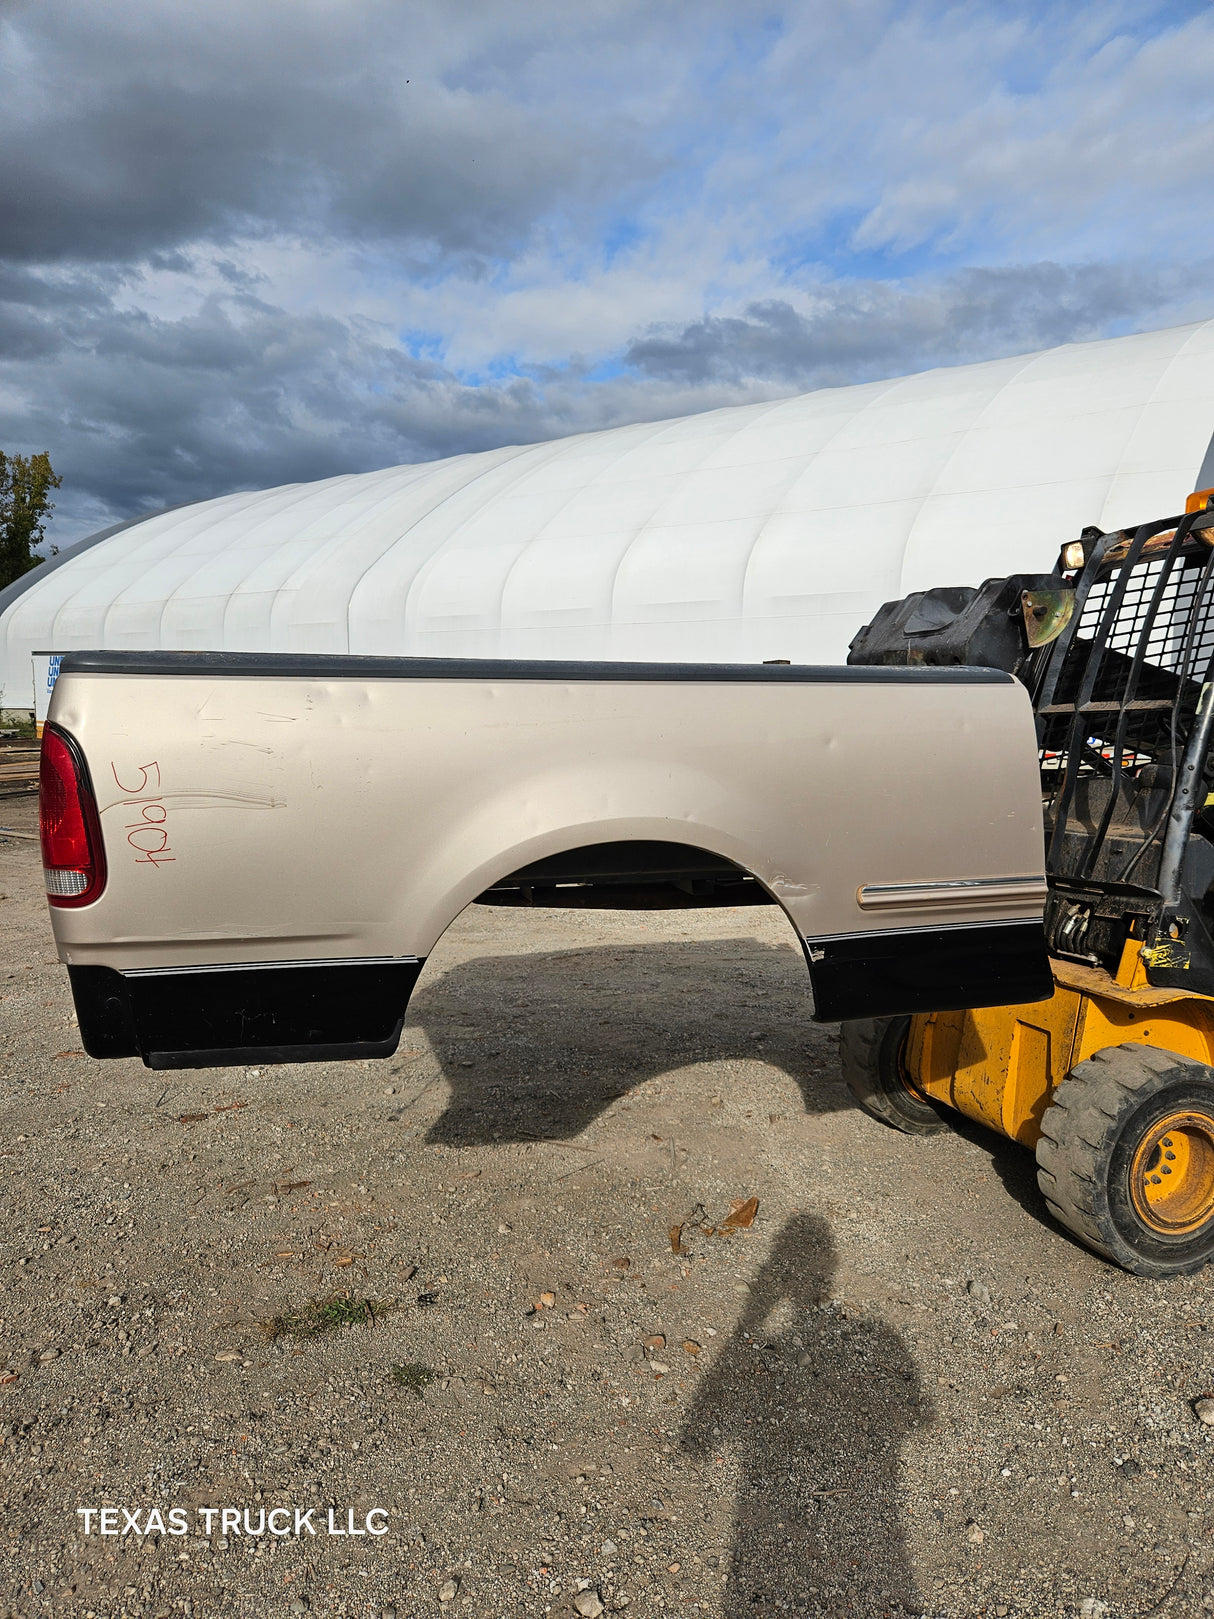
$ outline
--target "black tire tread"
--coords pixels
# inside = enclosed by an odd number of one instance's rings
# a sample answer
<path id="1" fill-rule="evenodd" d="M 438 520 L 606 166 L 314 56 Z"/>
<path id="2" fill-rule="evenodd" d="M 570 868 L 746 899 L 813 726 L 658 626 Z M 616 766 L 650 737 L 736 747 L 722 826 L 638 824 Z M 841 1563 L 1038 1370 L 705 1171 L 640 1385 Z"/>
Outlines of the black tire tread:
<path id="1" fill-rule="evenodd" d="M 893 1023 L 905 1020 L 885 1018 L 849 1020 L 842 1024 L 840 1036 L 840 1060 L 844 1081 L 857 1105 L 871 1117 L 906 1134 L 925 1136 L 943 1133 L 950 1128 L 946 1120 L 927 1100 L 919 1101 L 914 1113 L 903 1110 L 883 1089 L 878 1080 L 883 1046 Z"/>
<path id="2" fill-rule="evenodd" d="M 1205 1065 L 1158 1048 L 1132 1043 L 1103 1049 L 1077 1065 L 1056 1090 L 1042 1121 L 1042 1132 L 1036 1149 L 1039 1187 L 1054 1218 L 1089 1248 L 1109 1261 L 1146 1277 L 1178 1274 L 1178 1268 L 1155 1264 L 1137 1254 L 1119 1233 L 1108 1214 L 1106 1176 L 1112 1147 L 1126 1113 L 1150 1092 L 1153 1079 L 1191 1068 L 1208 1081 L 1210 1071 Z"/>

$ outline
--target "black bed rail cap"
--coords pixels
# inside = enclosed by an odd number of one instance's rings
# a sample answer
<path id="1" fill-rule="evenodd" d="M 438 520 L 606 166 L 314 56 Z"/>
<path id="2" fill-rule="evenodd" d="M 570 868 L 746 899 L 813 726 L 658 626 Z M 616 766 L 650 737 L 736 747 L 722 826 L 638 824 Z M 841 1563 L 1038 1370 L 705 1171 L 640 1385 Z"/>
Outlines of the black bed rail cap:
<path id="1" fill-rule="evenodd" d="M 605 662 L 562 660 L 497 659 L 210 651 L 81 650 L 64 652 L 59 674 L 215 677 L 219 678 L 256 676 L 314 679 L 383 679 L 588 682 L 697 682 L 786 684 L 1010 684 L 1014 677 L 999 670 L 959 666 L 926 668 L 727 663 Z"/>

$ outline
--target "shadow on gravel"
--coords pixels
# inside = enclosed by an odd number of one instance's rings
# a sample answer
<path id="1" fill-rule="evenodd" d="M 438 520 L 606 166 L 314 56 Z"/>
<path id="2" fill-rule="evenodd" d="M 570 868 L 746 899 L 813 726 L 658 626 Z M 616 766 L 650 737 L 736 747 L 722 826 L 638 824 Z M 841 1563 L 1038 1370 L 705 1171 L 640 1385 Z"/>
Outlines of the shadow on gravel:
<path id="1" fill-rule="evenodd" d="M 898 1473 L 901 1441 L 928 1419 L 915 1365 L 900 1334 L 888 1325 L 819 1308 L 830 1296 L 835 1257 L 830 1230 L 821 1218 L 805 1213 L 788 1220 L 752 1285 L 746 1310 L 697 1394 L 679 1439 L 686 1452 L 707 1459 L 737 1451 L 741 1477 L 721 1614 L 730 1619 L 787 1609 L 875 1616 L 904 1609 L 920 1612 L 905 1547 Z"/>
<path id="2" fill-rule="evenodd" d="M 1033 1150 L 976 1123 L 948 1109 L 948 1122 L 958 1135 L 979 1147 L 989 1155 L 991 1167 L 1007 1192 L 1020 1207 L 1035 1220 L 1053 1230 L 1057 1230 L 1038 1185 L 1036 1158 Z"/>
<path id="3" fill-rule="evenodd" d="M 782 1069 L 799 1085 L 809 1112 L 832 1112 L 852 1106 L 838 1073 L 837 1048 L 822 1027 L 812 1024 L 808 975 L 800 952 L 744 938 L 597 947 L 538 954 L 481 957 L 454 967 L 429 986 L 423 981 L 411 1003 L 401 1047 L 408 1048 L 410 1025 L 421 1025 L 453 1091 L 448 1106 L 427 1135 L 430 1142 L 461 1146 L 532 1139 L 569 1139 L 579 1134 L 616 1099 L 661 1073 L 700 1062 L 759 1059 Z"/>

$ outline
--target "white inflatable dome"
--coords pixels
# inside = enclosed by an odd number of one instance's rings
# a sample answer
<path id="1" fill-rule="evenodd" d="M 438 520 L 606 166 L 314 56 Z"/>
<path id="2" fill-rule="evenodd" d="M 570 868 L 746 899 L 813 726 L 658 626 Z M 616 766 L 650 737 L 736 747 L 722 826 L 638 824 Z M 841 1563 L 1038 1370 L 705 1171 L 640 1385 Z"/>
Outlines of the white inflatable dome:
<path id="1" fill-rule="evenodd" d="M 967 584 L 1015 569 L 1049 569 L 1060 545 L 1090 523 L 1109 529 L 1181 510 L 1189 491 L 1214 482 L 1214 321 L 664 421 L 205 501 L 127 523 L 85 541 L 0 591 L 0 705 L 32 705 L 31 652 L 92 648 L 215 649 L 581 659 L 840 662 L 854 633 L 884 600 L 934 584 Z"/>

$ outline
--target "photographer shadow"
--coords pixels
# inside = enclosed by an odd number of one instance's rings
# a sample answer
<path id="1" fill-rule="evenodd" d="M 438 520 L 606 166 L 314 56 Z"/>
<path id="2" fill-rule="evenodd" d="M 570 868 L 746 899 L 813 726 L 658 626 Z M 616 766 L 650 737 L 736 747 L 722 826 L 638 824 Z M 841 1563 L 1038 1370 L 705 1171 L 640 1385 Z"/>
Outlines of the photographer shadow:
<path id="1" fill-rule="evenodd" d="M 828 1226 L 816 1215 L 800 1214 L 787 1221 L 753 1283 L 741 1319 L 700 1386 L 679 1438 L 684 1451 L 702 1461 L 735 1452 L 740 1474 L 731 1548 L 724 1561 L 723 1617 L 733 1619 L 790 1608 L 802 1612 L 875 1616 L 906 1610 L 921 1613 L 905 1543 L 900 1450 L 908 1435 L 931 1419 L 913 1360 L 901 1335 L 892 1326 L 869 1317 L 851 1318 L 829 1304 L 836 1255 Z"/>

